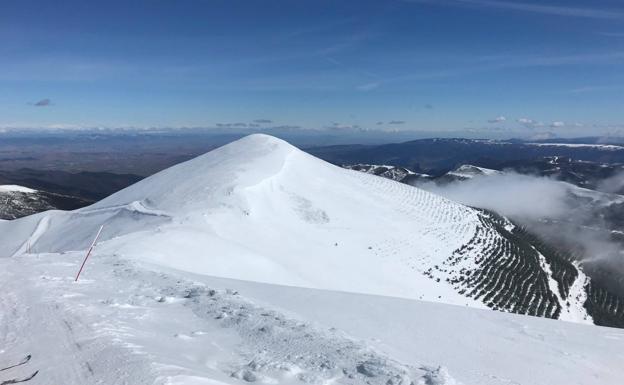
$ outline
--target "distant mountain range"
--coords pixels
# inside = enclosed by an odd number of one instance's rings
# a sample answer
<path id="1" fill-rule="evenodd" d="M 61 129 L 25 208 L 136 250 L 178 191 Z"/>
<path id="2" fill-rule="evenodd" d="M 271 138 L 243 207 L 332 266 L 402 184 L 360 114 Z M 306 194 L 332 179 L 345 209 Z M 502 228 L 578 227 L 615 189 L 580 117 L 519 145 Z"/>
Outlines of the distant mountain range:
<path id="1" fill-rule="evenodd" d="M 514 162 L 523 161 L 531 161 L 548 157 L 568 158 L 577 161 L 589 161 L 599 164 L 624 164 L 624 146 L 620 145 L 538 142 L 504 141 L 461 139 L 423 139 L 401 143 L 378 145 L 345 145 L 307 148 L 306 151 L 322 159 L 338 165 L 368 164 L 397 166 L 406 168 L 414 172 L 439 176 L 464 164 L 470 164 L 483 167 L 497 169 L 506 165 L 513 166 Z"/>

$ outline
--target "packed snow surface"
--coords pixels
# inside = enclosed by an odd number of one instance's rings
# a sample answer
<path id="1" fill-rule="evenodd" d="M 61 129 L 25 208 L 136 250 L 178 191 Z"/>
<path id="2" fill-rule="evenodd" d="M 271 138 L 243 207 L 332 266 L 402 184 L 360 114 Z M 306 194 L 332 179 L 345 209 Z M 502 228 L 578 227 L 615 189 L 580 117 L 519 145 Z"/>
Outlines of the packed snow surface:
<path id="1" fill-rule="evenodd" d="M 25 378 L 38 372 L 29 385 L 140 384 L 177 385 L 200 384 L 396 384 L 411 385 L 448 384 L 504 385 L 513 384 L 540 385 L 564 384 L 569 385 L 622 384 L 624 330 L 606 328 L 421 301 L 256 283 L 181 272 L 105 254 L 97 249 L 80 280 L 74 283 L 74 276 L 84 256 L 83 252 L 56 254 L 26 254 L 13 258 L 0 258 L 0 281 L 3 293 L 0 297 L 0 369 L 15 365 L 32 356 L 28 363 L 0 372 L 0 381 Z"/>

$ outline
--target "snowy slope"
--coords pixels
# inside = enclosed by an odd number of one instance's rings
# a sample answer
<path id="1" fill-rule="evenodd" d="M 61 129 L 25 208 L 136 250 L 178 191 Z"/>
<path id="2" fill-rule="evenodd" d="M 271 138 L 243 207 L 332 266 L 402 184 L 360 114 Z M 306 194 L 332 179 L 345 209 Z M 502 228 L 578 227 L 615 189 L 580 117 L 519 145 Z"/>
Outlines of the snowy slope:
<path id="1" fill-rule="evenodd" d="M 150 177 L 90 207 L 70 213 L 51 212 L 4 225 L 0 240 L 8 254 L 23 252 L 26 238 L 39 251 L 52 252 L 85 249 L 101 223 L 105 224 L 102 248 L 109 252 L 147 260 L 171 267 L 218 276 L 298 286 L 352 291 L 433 300 L 440 296 L 452 303 L 478 305 L 473 301 L 457 294 L 450 285 L 438 283 L 418 273 L 451 256 L 453 251 L 469 241 L 479 225 L 478 212 L 426 192 L 379 178 L 341 169 L 314 158 L 277 139 L 261 135 L 254 135 Z"/>
<path id="2" fill-rule="evenodd" d="M 0 282 L 4 294 L 0 297 L 0 369 L 17 364 L 30 354 L 31 359 L 25 364 L 0 372 L 0 381 L 25 378 L 37 373 L 29 385 L 140 384 L 176 385 L 271 384 L 317 384 L 428 385 L 432 384 L 527 385 L 618 385 L 624 375 L 623 330 L 598 327 L 420 301 L 254 283 L 174 271 L 103 254 L 97 250 L 78 284 L 73 279 L 84 253 L 36 254 L 0 259 Z"/>
<path id="3" fill-rule="evenodd" d="M 28 250 L 53 253 L 86 249 L 101 224 L 105 225 L 100 247 L 103 252 L 151 262 L 164 266 L 215 276 L 278 284 L 419 299 L 484 308 L 488 306 L 496 309 L 557 318 L 563 313 L 577 313 L 573 318 L 590 321 L 582 307 L 569 308 L 567 297 L 570 293 L 562 287 L 559 298 L 553 291 L 557 289 L 537 252 L 527 246 L 519 249 L 505 229 L 510 226 L 481 212 L 419 189 L 382 178 L 340 168 L 313 157 L 278 139 L 264 135 L 252 135 L 156 174 L 89 207 L 72 212 L 48 212 L 8 223 L 0 223 L 0 241 L 7 255 L 19 255 Z M 521 280 L 508 282 L 504 279 L 508 269 L 528 269 Z"/>

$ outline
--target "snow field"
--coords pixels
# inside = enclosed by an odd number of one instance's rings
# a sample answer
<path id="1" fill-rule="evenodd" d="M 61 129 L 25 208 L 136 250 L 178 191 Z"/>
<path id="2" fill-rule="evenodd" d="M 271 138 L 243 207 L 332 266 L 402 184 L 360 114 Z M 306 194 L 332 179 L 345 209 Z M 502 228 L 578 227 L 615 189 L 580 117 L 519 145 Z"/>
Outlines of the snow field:
<path id="1" fill-rule="evenodd" d="M 398 362 L 368 345 L 337 329 L 313 324 L 256 303 L 242 296 L 235 290 L 222 287 L 215 289 L 175 274 L 151 271 L 113 256 L 95 255 L 79 283 L 74 283 L 72 276 L 80 261 L 80 253 L 25 255 L 4 270 L 3 281 L 15 284 L 30 271 L 29 291 L 16 291 L 13 298 L 2 300 L 0 310 L 14 309 L 19 315 L 19 324 L 13 319 L 0 319 L 0 326 L 8 331 L 0 359 L 7 362 L 26 354 L 32 354 L 32 362 L 20 372 L 11 373 L 17 377 L 35 369 L 39 372 L 34 380 L 36 384 L 139 383 L 172 384 L 185 382 L 187 377 L 198 383 L 238 384 L 242 383 L 291 384 L 404 384 L 453 383 L 445 369 Z M 32 341 L 42 341 L 41 347 Z"/>

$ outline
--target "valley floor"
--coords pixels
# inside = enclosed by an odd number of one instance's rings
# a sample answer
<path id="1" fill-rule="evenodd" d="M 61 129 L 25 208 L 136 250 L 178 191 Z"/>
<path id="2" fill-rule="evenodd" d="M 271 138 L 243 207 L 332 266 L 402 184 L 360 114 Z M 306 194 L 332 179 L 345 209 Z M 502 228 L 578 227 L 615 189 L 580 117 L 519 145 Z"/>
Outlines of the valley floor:
<path id="1" fill-rule="evenodd" d="M 599 327 L 412 300 L 281 286 L 209 277 L 165 269 L 109 255 L 94 254 L 78 284 L 73 279 L 83 256 L 82 252 L 58 254 L 29 254 L 0 260 L 0 385 L 32 377 L 26 384 L 242 384 L 250 382 L 268 384 L 514 384 L 621 384 L 624 377 L 624 330 Z"/>

